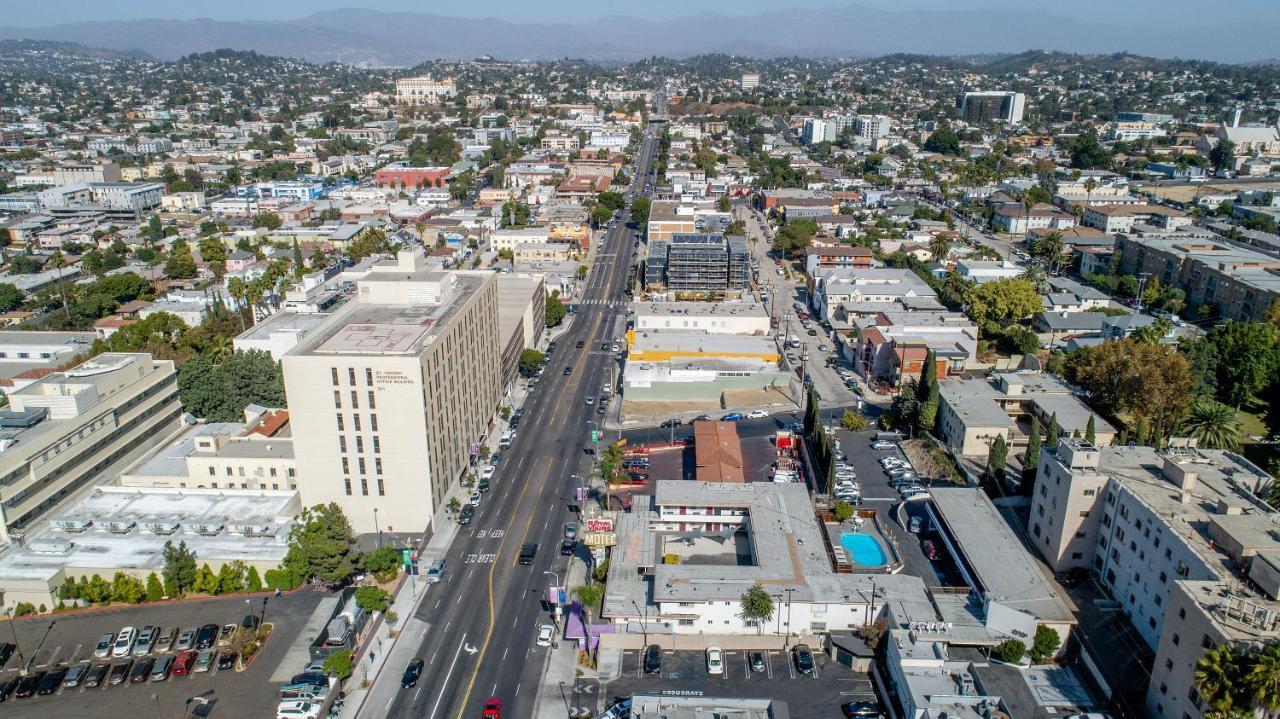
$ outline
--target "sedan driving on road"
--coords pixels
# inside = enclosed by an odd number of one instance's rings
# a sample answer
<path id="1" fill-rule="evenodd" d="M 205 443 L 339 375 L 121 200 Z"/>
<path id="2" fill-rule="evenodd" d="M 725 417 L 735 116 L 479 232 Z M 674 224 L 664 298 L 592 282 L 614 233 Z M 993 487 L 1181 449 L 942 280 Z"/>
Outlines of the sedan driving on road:
<path id="1" fill-rule="evenodd" d="M 764 418 L 769 416 L 769 414 L 766 410 L 762 409 L 757 409 L 751 411 L 746 414 L 746 418 L 753 419 Z"/>
<path id="2" fill-rule="evenodd" d="M 419 657 L 411 660 L 405 668 L 402 678 L 402 688 L 411 688 L 416 686 L 418 681 L 421 676 L 425 663 L 423 659 Z"/>

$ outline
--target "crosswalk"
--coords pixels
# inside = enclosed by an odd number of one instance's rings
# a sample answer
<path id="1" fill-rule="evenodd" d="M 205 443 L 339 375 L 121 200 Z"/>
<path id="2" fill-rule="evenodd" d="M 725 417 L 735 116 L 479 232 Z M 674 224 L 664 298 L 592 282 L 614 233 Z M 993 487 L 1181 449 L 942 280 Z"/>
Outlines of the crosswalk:
<path id="1" fill-rule="evenodd" d="M 627 307 L 629 302 L 625 300 L 611 300 L 600 298 L 582 300 L 575 304 L 582 306 L 588 305 L 595 306 L 605 306 L 620 309 Z"/>

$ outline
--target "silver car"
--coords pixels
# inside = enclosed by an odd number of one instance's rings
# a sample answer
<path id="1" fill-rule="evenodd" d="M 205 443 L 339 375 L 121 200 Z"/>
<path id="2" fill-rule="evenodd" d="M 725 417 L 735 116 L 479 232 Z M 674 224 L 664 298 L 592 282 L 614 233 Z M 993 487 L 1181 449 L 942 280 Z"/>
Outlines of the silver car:
<path id="1" fill-rule="evenodd" d="M 138 657 L 145 656 L 151 652 L 157 640 L 160 627 L 153 625 L 146 625 L 141 631 L 134 645 L 132 652 L 133 656 Z"/>

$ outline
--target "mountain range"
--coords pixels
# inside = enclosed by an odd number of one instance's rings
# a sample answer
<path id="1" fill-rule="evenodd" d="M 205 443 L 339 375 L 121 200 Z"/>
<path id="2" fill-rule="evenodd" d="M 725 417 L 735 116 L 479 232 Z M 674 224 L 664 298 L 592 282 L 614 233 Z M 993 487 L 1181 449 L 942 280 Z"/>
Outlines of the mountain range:
<path id="1" fill-rule="evenodd" d="M 1111 23 L 1102 17 L 1074 18 L 1031 9 L 902 10 L 890 11 L 852 5 L 820 9 L 781 10 L 745 15 L 701 14 L 674 19 L 650 20 L 633 17 L 612 17 L 573 23 L 520 23 L 497 19 L 466 19 L 432 14 L 353 9 L 327 10 L 289 21 L 248 21 L 152 19 L 72 22 L 42 27 L 0 27 L 0 39 L 58 40 L 117 51 L 142 52 L 162 60 L 174 60 L 191 53 L 227 48 L 322 62 L 332 61 L 371 66 L 409 66 L 433 59 L 465 59 L 485 55 L 511 60 L 540 60 L 566 57 L 621 62 L 652 56 L 681 57 L 706 53 L 726 53 L 754 57 L 863 57 L 897 53 L 944 55 L 1012 53 L 1031 48 L 1087 53 L 1131 52 L 1148 55 L 1247 63 L 1275 56 L 1273 39 L 1280 29 L 1265 23 L 1203 23 L 1193 31 L 1161 26 L 1158 17 L 1139 29 Z"/>

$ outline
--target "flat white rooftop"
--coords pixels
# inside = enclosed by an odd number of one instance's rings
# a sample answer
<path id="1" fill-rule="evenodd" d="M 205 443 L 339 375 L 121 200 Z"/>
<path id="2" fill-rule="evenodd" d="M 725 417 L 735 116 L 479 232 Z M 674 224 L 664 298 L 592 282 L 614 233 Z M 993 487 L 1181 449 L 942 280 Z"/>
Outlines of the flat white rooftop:
<path id="1" fill-rule="evenodd" d="M 420 338 L 429 330 L 429 325 L 419 324 L 353 323 L 343 326 L 315 349 L 317 353 L 395 354 L 404 354 L 417 349 Z"/>

